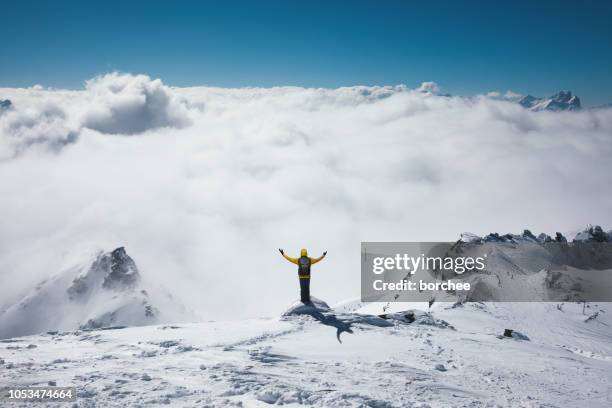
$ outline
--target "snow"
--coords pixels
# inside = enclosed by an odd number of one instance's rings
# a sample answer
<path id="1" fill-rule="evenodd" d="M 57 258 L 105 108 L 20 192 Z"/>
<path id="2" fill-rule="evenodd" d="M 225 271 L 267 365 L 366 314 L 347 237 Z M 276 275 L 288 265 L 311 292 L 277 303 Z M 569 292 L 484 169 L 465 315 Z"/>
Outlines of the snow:
<path id="1" fill-rule="evenodd" d="M 524 107 L 536 111 L 548 110 L 551 111 L 564 111 L 566 110 L 573 111 L 581 109 L 581 103 L 579 98 L 570 91 L 561 91 L 548 98 L 540 98 L 529 95 L 522 98 L 517 102 Z"/>
<path id="2" fill-rule="evenodd" d="M 311 297 L 311 304 L 305 304 L 300 301 L 297 301 L 284 312 L 282 316 L 290 316 L 303 314 L 307 315 L 311 315 L 318 312 L 322 312 L 329 311 L 330 309 L 329 305 L 323 301 L 315 297 Z"/>
<path id="3" fill-rule="evenodd" d="M 0 311 L 0 338 L 19 336 L 54 330 L 66 331 L 104 327 L 146 325 L 174 321 L 193 320 L 193 315 L 161 288 L 146 286 L 142 279 L 134 262 L 122 247 L 109 252 L 100 252 L 92 260 L 68 269 L 40 283 L 19 301 Z"/>
<path id="4" fill-rule="evenodd" d="M 430 303 L 366 302 L 351 298 L 332 306 L 315 296 L 309 305 L 296 301 L 272 318 L 147 325 L 147 320 L 128 321 L 127 316 L 141 316 L 149 295 L 142 288 L 142 279 L 134 262 L 121 247 L 112 252 L 99 255 L 89 267 L 73 267 L 40 284 L 27 296 L 0 315 L 0 329 L 7 330 L 7 315 L 16 324 L 26 321 L 30 330 L 50 330 L 41 334 L 0 339 L 0 385 L 40 385 L 75 386 L 79 394 L 75 407 L 163 406 L 192 407 L 260 407 L 272 405 L 335 407 L 584 407 L 608 407 L 612 405 L 612 303 L 516 303 L 442 302 L 443 296 Z M 526 230 L 521 234 L 490 234 L 483 238 L 469 233 L 462 234 L 463 249 L 484 248 L 488 254 L 487 271 L 494 278 L 488 289 L 494 291 L 503 286 L 505 295 L 527 294 L 534 299 L 551 275 L 546 269 L 553 258 L 545 243 Z M 561 264 L 564 274 L 549 286 L 566 294 L 575 278 L 610 273 L 609 260 L 571 259 L 571 264 Z M 608 237 L 602 228 L 588 226 L 581 241 L 603 243 Z M 170 310 L 160 296 L 149 296 L 161 313 Z M 82 324 L 84 316 L 95 316 L 102 326 Z M 600 282 L 591 278 L 604 292 L 610 290 L 608 277 Z M 564 247 L 585 246 L 585 242 L 563 243 Z"/>
<path id="5" fill-rule="evenodd" d="M 610 386 L 612 379 L 612 321 L 611 304 L 498 303 L 432 304 L 365 304 L 358 301 L 347 301 L 334 308 L 310 307 L 326 318 L 349 326 L 338 343 L 335 326 L 310 315 L 296 312 L 300 305 L 292 305 L 292 312 L 277 318 L 136 327 L 110 330 L 63 332 L 2 340 L 0 344 L 0 383 L 8 385 L 56 383 L 78 387 L 78 407 L 153 406 L 225 406 L 260 407 L 272 404 L 293 406 L 398 407 L 478 407 L 482 406 L 577 407 L 610 407 Z M 378 315 L 400 316 L 409 310 L 420 318 L 410 323 L 400 318 L 381 319 Z M 503 336 L 504 329 L 511 329 L 530 340 Z M 427 324 L 428 319 L 447 322 L 449 326 Z"/>

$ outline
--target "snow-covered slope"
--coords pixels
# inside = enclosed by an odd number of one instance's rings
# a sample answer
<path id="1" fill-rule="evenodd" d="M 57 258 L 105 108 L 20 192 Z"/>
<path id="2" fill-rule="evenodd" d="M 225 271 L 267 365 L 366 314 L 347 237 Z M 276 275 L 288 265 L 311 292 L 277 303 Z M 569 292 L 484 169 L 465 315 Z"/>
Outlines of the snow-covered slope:
<path id="1" fill-rule="evenodd" d="M 7 306 L 0 312 L 0 338 L 5 338 L 48 331 L 86 329 L 114 326 L 129 326 L 153 324 L 170 321 L 182 321 L 191 319 L 190 313 L 168 294 L 158 289 L 146 287 L 133 259 L 121 247 L 109 252 L 100 252 L 90 265 L 73 267 L 41 283 L 28 294 L 15 304 Z"/>
<path id="2" fill-rule="evenodd" d="M 29 330 L 56 327 L 45 334 L 0 339 L 0 384 L 75 386 L 78 394 L 77 407 L 175 406 L 186 407 L 261 407 L 271 405 L 334 407 L 612 407 L 612 303 L 481 303 L 477 302 L 455 303 L 366 303 L 352 299 L 331 307 L 315 297 L 311 306 L 296 302 L 275 318 L 129 327 L 116 326 L 150 324 L 173 307 L 157 302 L 163 298 L 143 292 L 142 277 L 123 247 L 99 255 L 88 268 L 73 268 L 44 283 L 21 302 L 0 315 L 1 328 L 18 328 L 17 321 L 31 321 Z M 538 275 L 542 265 L 551 263 L 545 246 L 552 242 L 569 245 L 564 235 L 549 236 L 526 231 L 522 234 L 462 235 L 462 244 L 492 247 L 490 272 L 514 270 L 516 282 Z M 609 235 L 601 228 L 589 226 L 572 240 L 578 243 L 607 242 Z M 503 285 L 517 284 L 505 279 Z"/>
<path id="3" fill-rule="evenodd" d="M 519 104 L 526 108 L 536 111 L 548 110 L 553 111 L 581 110 L 581 103 L 579 98 L 570 91 L 561 91 L 556 94 L 548 98 L 541 98 L 530 95 L 525 96 L 519 100 Z"/>
<path id="4" fill-rule="evenodd" d="M 430 310 L 412 310 L 413 319 L 396 318 L 411 315 L 409 310 L 379 319 L 382 304 L 370 304 L 359 307 L 359 302 L 345 302 L 342 308 L 330 309 L 315 307 L 306 314 L 291 312 L 280 318 L 130 328 L 110 330 L 63 332 L 0 341 L 0 383 L 7 385 L 28 384 L 74 385 L 78 391 L 78 407 L 160 406 L 259 407 L 271 405 L 337 407 L 609 407 L 612 402 L 612 319 L 610 304 L 589 304 L 584 310 L 580 304 L 475 303 L 454 307 L 436 302 Z M 504 329 L 514 329 L 516 336 L 503 337 Z M 338 328 L 341 324 L 344 328 L 338 341 Z"/>
<path id="5" fill-rule="evenodd" d="M 481 301 L 578 301 L 585 300 L 608 301 L 612 300 L 612 232 L 606 232 L 599 226 L 588 226 L 570 242 L 559 232 L 554 238 L 542 233 L 536 236 L 527 229 L 521 234 L 504 234 L 492 233 L 482 237 L 469 233 L 463 233 L 461 240 L 456 243 L 447 254 L 454 256 L 483 256 L 486 260 L 484 270 L 470 270 L 461 275 L 462 280 L 471 284 L 471 291 L 462 294 L 462 299 Z M 451 271 L 428 271 L 433 279 L 447 280 L 459 277 Z M 458 299 L 454 293 L 432 292 L 432 299 L 449 301 Z"/>

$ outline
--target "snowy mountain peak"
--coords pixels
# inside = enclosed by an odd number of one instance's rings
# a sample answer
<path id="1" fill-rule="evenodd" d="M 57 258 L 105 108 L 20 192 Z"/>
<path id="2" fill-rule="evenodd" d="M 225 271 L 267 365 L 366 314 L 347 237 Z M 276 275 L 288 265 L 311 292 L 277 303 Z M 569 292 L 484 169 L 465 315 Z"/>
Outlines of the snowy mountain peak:
<path id="1" fill-rule="evenodd" d="M 597 226 L 588 225 L 584 230 L 578 233 L 574 239 L 574 241 L 581 242 L 612 242 L 612 230 L 605 232 L 601 226 L 595 225 Z"/>
<path id="2" fill-rule="evenodd" d="M 134 261 L 126 252 L 124 247 L 120 247 L 110 252 L 103 252 L 99 253 L 96 259 L 85 273 L 77 276 L 67 290 L 71 300 L 90 296 L 94 291 L 102 289 L 118 291 L 126 291 L 133 290 L 141 280 L 138 270 Z"/>
<path id="3" fill-rule="evenodd" d="M 477 235 L 469 232 L 465 232 L 461 234 L 461 241 L 465 243 L 498 242 L 508 242 L 531 241 L 536 243 L 557 242 L 568 242 L 567 238 L 560 232 L 556 232 L 554 238 L 544 233 L 540 233 L 537 237 L 529 230 L 525 229 L 522 234 L 511 234 L 513 233 L 500 234 L 496 232 L 491 233 L 483 237 Z M 601 226 L 595 225 L 588 225 L 585 229 L 577 233 L 573 240 L 576 242 L 612 242 L 612 229 L 606 232 Z"/>
<path id="4" fill-rule="evenodd" d="M 127 253 L 124 247 L 119 247 L 109 252 L 100 252 L 89 266 L 76 266 L 40 283 L 16 304 L 10 305 L 0 314 L 0 338 L 24 335 L 52 330 L 68 331 L 80 329 L 91 329 L 116 326 L 135 326 L 189 320 L 193 320 L 193 315 L 189 312 L 169 294 L 160 288 L 145 286 L 135 262 Z"/>
<path id="5" fill-rule="evenodd" d="M 110 273 L 104 278 L 103 287 L 111 289 L 131 289 L 140 281 L 140 275 L 133 259 L 127 255 L 124 247 L 119 247 L 106 256 L 109 258 L 110 266 Z"/>
<path id="6" fill-rule="evenodd" d="M 566 90 L 562 90 L 548 98 L 541 98 L 530 95 L 525 96 L 519 100 L 519 104 L 524 107 L 531 110 L 536 111 L 548 110 L 553 111 L 572 111 L 581 109 L 581 103 L 579 98 L 570 91 Z"/>

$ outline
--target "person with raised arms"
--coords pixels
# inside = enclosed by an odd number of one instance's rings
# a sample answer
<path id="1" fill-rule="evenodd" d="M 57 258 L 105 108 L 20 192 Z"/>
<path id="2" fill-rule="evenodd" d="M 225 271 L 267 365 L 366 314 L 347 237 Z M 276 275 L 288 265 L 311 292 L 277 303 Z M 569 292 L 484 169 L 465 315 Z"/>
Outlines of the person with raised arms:
<path id="1" fill-rule="evenodd" d="M 298 276 L 300 284 L 300 298 L 302 303 L 306 304 L 310 304 L 310 293 L 311 265 L 312 265 L 322 260 L 327 255 L 327 251 L 323 252 L 322 256 L 317 258 L 310 258 L 306 249 L 302 247 L 299 258 L 292 258 L 285 254 L 283 249 L 279 249 L 279 251 L 285 259 L 292 263 L 298 265 Z"/>

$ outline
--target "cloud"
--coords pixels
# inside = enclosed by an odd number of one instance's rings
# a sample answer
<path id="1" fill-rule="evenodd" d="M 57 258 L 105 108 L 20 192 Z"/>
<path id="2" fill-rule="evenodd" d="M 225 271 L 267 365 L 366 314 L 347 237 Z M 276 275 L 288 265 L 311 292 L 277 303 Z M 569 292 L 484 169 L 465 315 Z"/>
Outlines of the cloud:
<path id="1" fill-rule="evenodd" d="M 90 81 L 84 90 L 1 89 L 0 96 L 13 102 L 14 108 L 0 116 L 0 151 L 6 152 L 0 168 L 0 299 L 13 299 L 31 283 L 74 264 L 82 254 L 123 245 L 138 264 L 144 279 L 158 281 L 206 317 L 275 315 L 297 297 L 296 271 L 276 251 L 281 246 L 292 256 L 303 246 L 315 255 L 327 249 L 330 256 L 314 268 L 313 295 L 332 302 L 359 294 L 359 250 L 361 241 L 455 240 L 464 230 L 476 233 L 523 231 L 563 232 L 592 222 L 611 227 L 612 108 L 579 112 L 532 112 L 517 105 L 488 98 L 440 97 L 404 87 L 349 87 L 331 90 L 285 87 L 267 89 L 171 88 L 142 76 L 111 74 Z"/>
<path id="2" fill-rule="evenodd" d="M 186 101 L 157 79 L 153 80 L 145 75 L 120 74 L 115 72 L 94 78 L 86 82 L 85 91 L 68 91 L 45 89 L 39 85 L 26 89 L 4 91 L 15 94 L 15 99 L 11 98 L 12 108 L 1 112 L 0 127 L 0 159 L 15 156 L 31 146 L 58 152 L 65 145 L 76 142 L 84 127 L 106 134 L 125 135 L 134 135 L 161 128 L 182 128 L 190 125 L 189 113 Z"/>
<path id="3" fill-rule="evenodd" d="M 493 99 L 510 101 L 511 102 L 517 102 L 524 96 L 522 95 L 514 92 L 510 90 L 507 90 L 506 92 L 502 94 L 501 92 L 497 91 L 492 91 L 485 94 L 486 97 Z"/>
<path id="4" fill-rule="evenodd" d="M 440 88 L 436 82 L 431 81 L 429 82 L 423 82 L 417 89 L 418 92 L 425 93 L 437 94 L 440 92 Z"/>
<path id="5" fill-rule="evenodd" d="M 74 142 L 77 132 L 67 119 L 67 115 L 63 108 L 50 101 L 43 100 L 39 101 L 34 100 L 25 109 L 11 109 L 3 112 L 0 118 L 0 160 L 9 158 L 34 145 L 42 144 L 52 150 L 57 150 L 66 144 Z"/>
<path id="6" fill-rule="evenodd" d="M 171 127 L 180 128 L 189 124 L 186 109 L 180 100 L 158 79 L 152 80 L 146 75 L 131 75 L 112 73 L 97 77 L 86 82 L 86 91 L 89 99 L 88 107 L 83 119 L 83 126 L 105 133 L 116 134 L 136 134 L 152 129 L 163 127 Z"/>

